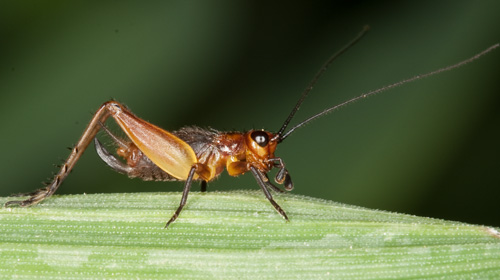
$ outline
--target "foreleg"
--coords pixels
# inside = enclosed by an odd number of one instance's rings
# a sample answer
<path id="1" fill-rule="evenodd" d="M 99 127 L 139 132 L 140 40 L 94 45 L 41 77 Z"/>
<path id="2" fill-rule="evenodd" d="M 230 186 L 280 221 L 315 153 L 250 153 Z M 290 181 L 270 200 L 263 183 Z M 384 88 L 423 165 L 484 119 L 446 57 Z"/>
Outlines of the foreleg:
<path id="1" fill-rule="evenodd" d="M 287 221 L 289 221 L 289 220 L 284 210 L 276 203 L 268 189 L 266 183 L 262 180 L 263 175 L 259 170 L 252 166 L 250 169 L 252 173 L 257 181 L 257 182 L 263 191 L 266 197 L 270 202 L 278 213 Z"/>

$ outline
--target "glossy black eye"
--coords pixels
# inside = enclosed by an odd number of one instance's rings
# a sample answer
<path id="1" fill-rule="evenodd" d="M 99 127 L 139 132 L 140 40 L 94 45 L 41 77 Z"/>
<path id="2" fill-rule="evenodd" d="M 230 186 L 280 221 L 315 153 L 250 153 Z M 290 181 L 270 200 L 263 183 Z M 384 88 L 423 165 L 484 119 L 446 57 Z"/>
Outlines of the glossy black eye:
<path id="1" fill-rule="evenodd" d="M 269 140 L 268 134 L 266 132 L 262 131 L 255 131 L 251 133 L 251 137 L 259 146 L 264 147 L 268 144 Z"/>

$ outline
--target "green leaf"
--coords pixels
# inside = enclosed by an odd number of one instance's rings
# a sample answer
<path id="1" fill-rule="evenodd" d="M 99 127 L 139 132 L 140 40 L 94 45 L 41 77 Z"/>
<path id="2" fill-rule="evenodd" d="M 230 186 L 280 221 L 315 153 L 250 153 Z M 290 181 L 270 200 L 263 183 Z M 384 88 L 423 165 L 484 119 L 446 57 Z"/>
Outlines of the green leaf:
<path id="1" fill-rule="evenodd" d="M 24 208 L 1 208 L 0 213 L 0 278 L 51 279 L 110 278 L 135 279 L 223 278 L 254 279 L 311 279 L 334 278 L 364 279 L 389 278 L 436 278 L 447 279 L 500 278 L 500 229 L 372 210 L 296 195 L 275 195 L 276 200 L 288 214 L 291 222 L 285 222 L 260 192 L 227 192 L 191 193 L 187 205 L 176 222 L 164 230 L 165 225 L 180 201 L 180 193 L 134 193 L 55 196 L 34 207 Z M 11 198 L 0 198 L 2 204 Z"/>

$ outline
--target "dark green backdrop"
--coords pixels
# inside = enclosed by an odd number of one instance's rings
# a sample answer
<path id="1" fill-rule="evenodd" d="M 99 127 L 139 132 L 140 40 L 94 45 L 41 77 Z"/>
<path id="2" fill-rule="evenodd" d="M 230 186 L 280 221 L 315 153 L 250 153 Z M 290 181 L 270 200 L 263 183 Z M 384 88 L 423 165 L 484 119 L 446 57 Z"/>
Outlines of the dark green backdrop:
<path id="1" fill-rule="evenodd" d="M 368 24 L 373 28 L 362 41 L 333 64 L 299 112 L 296 122 L 320 110 L 372 89 L 462 60 L 500 41 L 500 1 L 306 1 L 302 3 L 229 1 L 2 1 L 0 8 L 0 146 L 2 150 L 0 195 L 33 190 L 56 169 L 52 166 L 68 155 L 67 147 L 75 143 L 95 110 L 106 100 L 115 98 L 127 105 L 139 116 L 170 131 L 191 124 L 223 130 L 243 130 L 253 128 L 278 129 L 303 89 L 325 59 L 359 32 L 363 25 Z M 357 103 L 319 120 L 298 131 L 278 148 L 277 155 L 285 160 L 296 186 L 293 192 L 366 207 L 460 221 L 499 226 L 500 140 L 499 49 L 476 62 L 460 69 L 401 87 Z M 134 192 L 143 191 L 181 191 L 182 183 L 142 182 L 114 173 L 101 162 L 92 147 L 84 156 L 58 193 Z M 248 173 L 235 179 L 225 175 L 209 185 L 209 191 L 259 188 Z"/>

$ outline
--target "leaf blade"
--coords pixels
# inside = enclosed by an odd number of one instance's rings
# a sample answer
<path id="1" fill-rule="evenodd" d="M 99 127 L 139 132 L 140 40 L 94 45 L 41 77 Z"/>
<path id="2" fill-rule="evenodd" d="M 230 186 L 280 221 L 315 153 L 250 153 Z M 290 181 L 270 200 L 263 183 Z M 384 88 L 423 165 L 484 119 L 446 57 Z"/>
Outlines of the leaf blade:
<path id="1" fill-rule="evenodd" d="M 168 229 L 162 228 L 176 207 L 180 198 L 180 193 L 141 193 L 56 196 L 35 207 L 27 208 L 3 208 L 0 212 L 0 272 L 4 275 L 14 275 L 23 277 L 58 278 L 118 277 L 148 279 L 169 277 L 190 278 L 251 278 L 296 279 L 347 278 L 364 279 L 418 277 L 469 278 L 493 278 L 500 275 L 500 241 L 498 229 L 373 210 L 295 195 L 275 195 L 276 199 L 289 215 L 291 221 L 286 223 L 273 209 L 260 192 L 192 193 L 179 219 Z M 8 199 L 0 198 L 2 203 Z"/>

